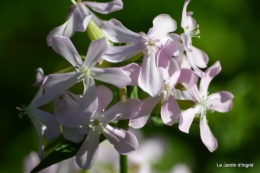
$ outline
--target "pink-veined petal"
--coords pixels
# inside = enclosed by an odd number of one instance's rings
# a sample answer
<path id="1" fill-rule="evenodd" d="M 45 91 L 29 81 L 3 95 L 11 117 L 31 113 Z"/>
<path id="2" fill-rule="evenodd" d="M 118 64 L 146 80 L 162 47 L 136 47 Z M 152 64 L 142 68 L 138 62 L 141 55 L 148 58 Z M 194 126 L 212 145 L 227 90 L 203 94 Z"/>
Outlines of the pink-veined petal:
<path id="1" fill-rule="evenodd" d="M 107 61 L 110 62 L 117 63 L 122 61 L 127 60 L 142 52 L 144 50 L 145 46 L 143 43 L 136 43 L 136 44 L 124 46 L 114 46 L 109 48 L 107 52 L 106 52 L 102 58 Z"/>
<path id="2" fill-rule="evenodd" d="M 162 98 L 161 96 L 158 96 L 154 97 L 149 97 L 143 100 L 142 103 L 143 103 L 140 111 L 138 115 L 134 117 L 130 117 L 132 118 L 129 120 L 129 126 L 130 126 L 137 129 L 142 128 L 147 122 L 147 121 L 149 118 L 152 111 L 156 105 Z"/>
<path id="3" fill-rule="evenodd" d="M 47 76 L 46 77 L 43 83 L 43 87 L 44 87 L 46 93 L 52 95 L 58 95 L 64 91 L 68 89 L 78 82 L 78 78 L 79 74 L 78 72 L 69 72 L 71 73 L 55 74 L 51 74 Z"/>
<path id="4" fill-rule="evenodd" d="M 210 95 L 208 99 L 209 104 L 211 105 L 210 108 L 210 109 L 220 112 L 227 112 L 232 108 L 233 104 L 232 100 L 234 97 L 232 93 L 225 91 L 220 91 L 222 92 L 218 92 Z"/>
<path id="5" fill-rule="evenodd" d="M 172 32 L 176 30 L 177 26 L 176 21 L 169 16 L 170 15 L 164 14 L 159 14 L 153 21 L 153 28 L 151 28 L 148 34 L 150 38 L 155 38 L 159 39 L 165 36 L 170 32 Z"/>
<path id="6" fill-rule="evenodd" d="M 161 117 L 163 121 L 166 125 L 172 126 L 175 122 L 179 121 L 180 116 L 181 112 L 181 111 L 178 105 L 173 96 L 170 96 L 169 98 L 162 103 L 161 112 Z"/>
<path id="7" fill-rule="evenodd" d="M 105 37 L 102 38 L 91 42 L 89 47 L 88 50 L 85 61 L 84 62 L 84 68 L 85 66 L 88 70 L 89 69 L 93 67 L 97 64 L 98 60 L 100 60 L 101 59 L 103 55 L 108 49 L 109 48 Z"/>
<path id="8" fill-rule="evenodd" d="M 110 40 L 117 43 L 132 43 L 141 42 L 143 39 L 141 35 L 133 32 L 129 30 L 124 26 L 123 27 L 122 23 L 115 19 L 112 19 L 107 22 L 106 23 L 102 28 L 102 30 L 109 39 Z"/>
<path id="9" fill-rule="evenodd" d="M 116 121 L 116 120 L 129 119 L 129 118 L 137 116 L 137 115 L 139 112 L 142 105 L 142 103 L 140 100 L 134 99 L 129 98 L 125 103 L 121 101 L 120 101 L 114 105 L 106 111 L 104 113 L 104 117 L 103 121 L 105 122 Z"/>
<path id="10" fill-rule="evenodd" d="M 181 113 L 180 117 L 179 128 L 182 131 L 186 133 L 189 133 L 189 129 L 191 125 L 196 114 L 198 113 L 199 109 L 200 108 L 196 107 L 194 108 L 190 108 Z"/>
<path id="11" fill-rule="evenodd" d="M 85 169 L 85 170 L 90 168 L 93 165 L 97 158 L 98 153 L 99 141 L 100 136 L 97 131 L 90 131 L 83 143 L 78 151 L 76 155 L 76 162 L 80 168 Z"/>
<path id="12" fill-rule="evenodd" d="M 206 147 L 207 147 L 210 152 L 213 152 L 218 147 L 218 143 L 216 139 L 212 133 L 207 123 L 206 116 L 204 115 L 203 114 L 200 120 L 200 134 L 202 141 Z"/>
<path id="13" fill-rule="evenodd" d="M 63 131 L 63 134 L 64 138 L 73 142 L 78 143 L 82 141 L 84 137 L 84 135 L 79 133 L 75 128 L 69 128 L 64 126 L 62 127 Z"/>
<path id="14" fill-rule="evenodd" d="M 104 129 L 103 131 L 103 135 L 108 139 L 111 144 L 113 144 L 115 149 L 121 154 L 128 154 L 134 151 L 139 145 L 136 137 L 130 132 L 120 129 L 113 127 L 107 124 Z"/>
<path id="15" fill-rule="evenodd" d="M 218 61 L 215 63 L 210 67 L 206 70 L 201 79 L 200 86 L 200 91 L 203 95 L 207 95 L 208 89 L 208 87 L 211 81 L 216 75 L 220 73 L 221 69 L 221 66 L 219 61 Z"/>
<path id="16" fill-rule="evenodd" d="M 52 48 L 53 48 L 55 52 L 64 57 L 72 66 L 76 66 L 77 65 L 82 64 L 82 61 L 80 56 L 69 38 L 63 36 L 59 36 L 55 35 L 56 36 L 53 36 L 51 40 L 52 44 Z"/>
<path id="17" fill-rule="evenodd" d="M 140 68 L 141 68 L 138 64 L 134 63 L 130 63 L 132 64 L 129 64 L 125 66 L 121 67 L 124 72 L 130 77 L 131 81 L 128 85 L 133 86 L 138 86 L 138 77 L 140 73 Z"/>
<path id="18" fill-rule="evenodd" d="M 124 72 L 121 68 L 93 68 L 92 71 L 95 74 L 94 79 L 111 84 L 112 84 L 118 87 L 118 88 L 122 88 L 128 85 L 131 81 L 130 77 L 126 74 Z"/>
<path id="19" fill-rule="evenodd" d="M 151 96 L 153 97 L 159 94 L 162 90 L 164 85 L 162 76 L 161 75 L 157 67 L 156 66 L 155 58 L 155 54 L 153 51 L 149 57 L 146 52 L 143 59 L 142 65 L 139 76 L 138 81 L 140 87 Z"/>
<path id="20" fill-rule="evenodd" d="M 195 65 L 199 67 L 200 68 L 206 68 L 208 63 L 209 59 L 207 54 L 201 50 L 193 46 L 191 46 L 192 51 L 190 52 L 192 55 L 193 60 Z"/>
<path id="21" fill-rule="evenodd" d="M 43 132 L 42 131 L 41 125 L 36 119 L 32 119 L 32 122 L 35 128 L 39 142 L 38 157 L 41 159 L 43 159 L 44 153 L 44 148 L 42 136 Z"/>
<path id="22" fill-rule="evenodd" d="M 112 0 L 114 1 L 104 3 L 96 2 L 91 2 L 89 1 L 85 2 L 81 2 L 88 6 L 95 11 L 102 14 L 106 14 L 116 11 L 121 10 L 123 7 L 123 2 L 120 0 Z"/>

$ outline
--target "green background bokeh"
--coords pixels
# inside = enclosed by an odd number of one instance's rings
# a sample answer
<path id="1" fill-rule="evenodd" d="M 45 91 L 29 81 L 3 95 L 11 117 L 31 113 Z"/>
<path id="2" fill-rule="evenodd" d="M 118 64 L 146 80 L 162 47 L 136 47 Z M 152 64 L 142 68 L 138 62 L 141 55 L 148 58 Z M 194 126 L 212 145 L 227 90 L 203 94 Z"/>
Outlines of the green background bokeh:
<path id="1" fill-rule="evenodd" d="M 209 89 L 211 93 L 226 89 L 235 95 L 233 108 L 229 113 L 221 114 L 216 112 L 208 114 L 209 125 L 219 144 L 218 149 L 211 154 L 201 141 L 198 124 L 193 124 L 190 130 L 190 134 L 181 133 L 176 124 L 172 127 L 147 127 L 143 130 L 147 136 L 155 132 L 164 134 L 169 138 L 172 147 L 167 148 L 164 162 L 154 166 L 158 169 L 166 170 L 175 164 L 181 162 L 187 164 L 194 173 L 253 173 L 260 172 L 260 154 L 259 147 L 260 125 L 260 96 L 259 91 L 260 85 L 259 60 L 260 50 L 259 46 L 260 16 L 259 4 L 252 0 L 192 0 L 188 7 L 188 11 L 194 11 L 193 15 L 200 27 L 201 39 L 193 39 L 193 44 L 207 53 L 210 59 L 209 66 L 219 59 L 222 66 L 222 71 L 212 82 Z M 46 43 L 46 36 L 52 29 L 64 23 L 69 7 L 73 4 L 68 0 L 15 0 L 11 1 L 1 0 L 0 5 L 1 22 L 0 31 L 0 44 L 1 86 L 0 94 L 1 101 L 0 110 L 1 114 L 0 119 L 0 173 L 17 173 L 22 172 L 22 159 L 32 150 L 37 151 L 38 147 L 37 137 L 32 124 L 27 118 L 18 118 L 18 112 L 15 108 L 21 104 L 29 104 L 38 89 L 31 87 L 35 80 L 35 68 L 42 67 L 47 75 L 69 65 L 65 60 L 54 52 Z M 123 0 L 125 9 L 108 15 L 98 15 L 104 19 L 116 18 L 132 31 L 138 32 L 142 31 L 146 33 L 152 25 L 152 20 L 158 15 L 163 13 L 171 15 L 177 22 L 178 26 L 176 33 L 183 33 L 180 26 L 181 16 L 184 0 Z M 80 54 L 86 54 L 89 41 L 86 33 L 76 33 L 71 39 Z M 254 168 L 217 168 L 216 163 L 254 163 Z"/>

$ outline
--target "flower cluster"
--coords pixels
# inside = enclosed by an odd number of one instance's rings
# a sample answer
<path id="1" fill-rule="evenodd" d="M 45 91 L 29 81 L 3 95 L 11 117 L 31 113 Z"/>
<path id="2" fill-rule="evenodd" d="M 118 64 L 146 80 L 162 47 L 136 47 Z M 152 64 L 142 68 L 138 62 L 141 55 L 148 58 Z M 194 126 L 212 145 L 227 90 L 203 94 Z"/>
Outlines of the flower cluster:
<path id="1" fill-rule="evenodd" d="M 101 135 L 107 139 L 114 147 L 117 152 L 124 155 L 133 152 L 138 146 L 138 141 L 134 134 L 128 131 L 128 126 L 137 129 L 141 128 L 146 124 L 156 105 L 161 107 L 160 112 L 162 121 L 165 125 L 170 126 L 179 121 L 179 130 L 189 134 L 189 129 L 195 117 L 200 117 L 200 133 L 202 141 L 211 153 L 216 149 L 218 144 L 207 123 L 206 114 L 208 110 L 222 112 L 231 110 L 233 95 L 225 90 L 208 95 L 208 87 L 212 79 L 222 70 L 219 61 L 204 71 L 200 68 L 207 68 L 208 58 L 207 54 L 192 45 L 192 37 L 199 37 L 199 28 L 191 13 L 186 11 L 190 0 L 185 0 L 182 16 L 181 26 L 184 31 L 181 35 L 173 33 L 177 27 L 176 21 L 166 14 L 160 14 L 153 19 L 153 27 L 149 29 L 147 34 L 143 32 L 135 33 L 126 28 L 120 21 L 113 19 L 106 21 L 100 20 L 90 9 L 100 13 L 105 14 L 119 10 L 123 8 L 122 0 L 115 0 L 105 3 L 73 1 L 73 5 L 70 9 L 66 22 L 62 25 L 52 30 L 47 37 L 47 42 L 55 52 L 63 57 L 71 64 L 71 68 L 45 76 L 42 69 L 38 68 L 35 86 L 40 88 L 29 107 L 17 108 L 21 111 L 20 116 L 28 115 L 35 127 L 39 140 L 39 147 L 38 156 L 43 159 L 43 135 L 48 143 L 61 134 L 68 140 L 76 143 L 83 142 L 76 155 L 76 162 L 82 169 L 88 169 L 94 164 L 97 157 Z M 80 55 L 69 38 L 76 32 L 84 32 L 87 28 L 90 33 L 99 33 L 89 36 L 95 39 L 90 43 L 86 56 Z M 83 87 L 80 96 L 69 91 L 76 83 L 82 83 Z M 188 102 L 193 104 L 187 109 L 180 108 L 180 102 L 184 103 Z M 149 96 L 145 98 L 138 97 L 138 93 L 144 92 Z M 121 126 L 122 119 L 128 122 L 127 126 Z M 46 104 L 53 105 L 51 110 L 45 108 Z M 109 67 L 103 67 L 102 62 L 109 63 Z M 130 90 L 135 94 L 128 95 L 126 90 Z M 200 87 L 196 86 L 200 80 Z"/>

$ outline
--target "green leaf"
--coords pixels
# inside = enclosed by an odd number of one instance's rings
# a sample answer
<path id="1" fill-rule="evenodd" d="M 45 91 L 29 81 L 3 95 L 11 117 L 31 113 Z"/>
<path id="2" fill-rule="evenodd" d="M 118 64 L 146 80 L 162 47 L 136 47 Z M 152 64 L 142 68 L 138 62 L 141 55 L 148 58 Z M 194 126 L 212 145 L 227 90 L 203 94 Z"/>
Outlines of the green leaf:
<path id="1" fill-rule="evenodd" d="M 62 137 L 64 139 L 62 139 L 59 137 L 58 137 L 61 142 L 57 145 L 57 140 L 55 140 L 46 146 L 47 150 L 51 150 L 52 147 L 55 146 L 55 149 L 40 162 L 31 172 L 32 173 L 36 173 L 50 166 L 59 162 L 70 158 L 76 155 L 84 140 L 84 139 L 79 143 L 75 143 L 67 140 Z M 105 140 L 105 138 L 102 134 L 100 137 L 100 143 Z"/>
<path id="2" fill-rule="evenodd" d="M 194 102 L 191 100 L 176 100 L 180 108 L 180 109 L 185 110 L 194 106 L 195 106 L 195 102 Z"/>

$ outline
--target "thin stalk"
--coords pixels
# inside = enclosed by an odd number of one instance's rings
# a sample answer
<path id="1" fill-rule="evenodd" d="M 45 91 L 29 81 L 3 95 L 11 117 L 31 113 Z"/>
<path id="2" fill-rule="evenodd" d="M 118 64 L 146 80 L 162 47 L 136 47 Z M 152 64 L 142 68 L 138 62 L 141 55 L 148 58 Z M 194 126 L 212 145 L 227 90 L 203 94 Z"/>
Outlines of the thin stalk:
<path id="1" fill-rule="evenodd" d="M 127 173 L 128 166 L 127 162 L 128 164 L 128 160 L 127 155 L 120 155 L 120 173 Z"/>

